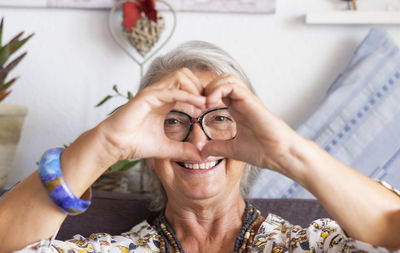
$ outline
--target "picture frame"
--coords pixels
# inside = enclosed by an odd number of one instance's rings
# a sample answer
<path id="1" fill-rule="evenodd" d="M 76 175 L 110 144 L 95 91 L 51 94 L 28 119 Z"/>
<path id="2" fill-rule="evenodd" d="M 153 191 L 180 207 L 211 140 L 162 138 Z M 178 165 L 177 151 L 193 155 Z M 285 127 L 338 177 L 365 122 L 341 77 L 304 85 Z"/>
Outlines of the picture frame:
<path id="1" fill-rule="evenodd" d="M 189 1 L 185 0 L 168 0 L 168 1 L 176 11 L 201 12 L 243 13 L 266 14 L 274 14 L 276 9 L 276 0 L 193 0 Z M 0 0 L 0 7 L 12 7 L 35 8 L 66 8 L 101 9 L 109 9 L 116 4 L 116 0 L 17 0 L 19 1 L 11 0 Z"/>
<path id="2" fill-rule="evenodd" d="M 305 20 L 306 24 L 333 25 L 343 24 L 354 25 L 374 25 L 378 24 L 387 25 L 391 25 L 400 24 L 400 1 L 396 0 L 364 0 L 360 1 L 356 0 L 337 0 L 332 2 L 333 8 L 330 10 L 325 10 L 309 12 L 306 15 Z"/>

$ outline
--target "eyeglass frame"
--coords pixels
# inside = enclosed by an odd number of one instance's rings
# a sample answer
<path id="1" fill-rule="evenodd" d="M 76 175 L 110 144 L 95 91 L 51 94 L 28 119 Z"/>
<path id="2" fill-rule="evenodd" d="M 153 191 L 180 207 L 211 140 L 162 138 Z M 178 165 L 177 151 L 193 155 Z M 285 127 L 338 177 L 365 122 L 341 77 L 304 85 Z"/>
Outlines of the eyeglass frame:
<path id="1" fill-rule="evenodd" d="M 185 137 L 181 142 L 185 142 L 189 136 L 193 129 L 193 125 L 197 123 L 199 123 L 200 126 L 203 132 L 207 138 L 209 140 L 213 140 L 206 132 L 204 129 L 203 124 L 203 120 L 206 115 L 212 112 L 219 110 L 227 110 L 230 108 L 226 107 L 223 107 L 219 108 L 215 108 L 206 112 L 199 117 L 193 117 L 186 113 L 181 111 L 175 110 L 171 110 L 170 113 L 172 112 L 176 113 L 180 113 L 188 117 L 190 121 L 190 126 L 188 131 Z M 230 140 L 235 139 L 236 135 L 231 139 L 227 139 Z"/>

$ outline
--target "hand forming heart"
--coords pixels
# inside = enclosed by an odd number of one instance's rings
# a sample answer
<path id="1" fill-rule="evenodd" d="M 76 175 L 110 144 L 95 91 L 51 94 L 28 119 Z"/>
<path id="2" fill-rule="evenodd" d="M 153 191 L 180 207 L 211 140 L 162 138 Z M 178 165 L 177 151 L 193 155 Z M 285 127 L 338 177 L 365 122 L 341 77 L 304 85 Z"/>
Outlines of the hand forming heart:
<path id="1" fill-rule="evenodd" d="M 152 157 L 185 160 L 202 160 L 209 156 L 222 156 L 244 161 L 262 167 L 267 167 L 271 169 L 276 169 L 280 168 L 279 159 L 285 151 L 285 144 L 296 135 L 294 131 L 282 121 L 267 110 L 262 103 L 239 78 L 228 74 L 219 75 L 204 88 L 194 73 L 188 69 L 184 68 L 164 77 L 155 83 L 139 92 L 134 99 L 122 107 L 102 123 L 107 131 L 107 137 L 122 154 L 123 159 L 130 158 L 138 159 Z M 233 140 L 225 141 L 210 141 L 199 151 L 191 142 L 180 142 L 171 140 L 165 136 L 163 125 L 166 115 L 174 106 L 178 102 L 187 103 L 201 110 L 213 108 L 222 101 L 228 107 L 237 124 L 238 134 Z"/>
<path id="2" fill-rule="evenodd" d="M 205 145 L 201 151 L 202 158 L 210 155 L 227 157 L 247 162 L 262 168 L 267 168 L 284 173 L 285 165 L 284 157 L 288 154 L 292 142 L 297 140 L 300 136 L 284 122 L 269 111 L 258 98 L 255 94 L 251 92 L 247 85 L 237 77 L 229 74 L 222 74 L 216 78 L 206 87 L 205 91 L 207 107 L 212 107 L 222 100 L 229 109 L 237 124 L 237 135 L 233 140 L 225 141 L 210 141 Z"/>
<path id="3" fill-rule="evenodd" d="M 121 154 L 119 159 L 139 159 L 151 157 L 176 159 L 199 160 L 201 159 L 200 151 L 192 144 L 187 142 L 179 142 L 171 140 L 165 136 L 163 127 L 165 116 L 173 107 L 178 102 L 186 103 L 194 106 L 200 109 L 204 109 L 206 98 L 200 94 L 202 88 L 199 80 L 189 69 L 183 68 L 162 78 L 162 79 L 142 90 L 130 101 L 119 109 L 111 116 L 101 123 L 106 137 Z"/>

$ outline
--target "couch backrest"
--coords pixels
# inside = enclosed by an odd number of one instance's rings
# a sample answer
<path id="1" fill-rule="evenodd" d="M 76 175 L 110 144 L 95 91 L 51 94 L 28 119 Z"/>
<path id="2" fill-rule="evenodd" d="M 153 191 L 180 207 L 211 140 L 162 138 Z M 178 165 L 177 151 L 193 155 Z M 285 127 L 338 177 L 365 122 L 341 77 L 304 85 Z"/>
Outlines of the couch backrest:
<path id="1" fill-rule="evenodd" d="M 94 192 L 93 197 L 92 204 L 86 212 L 80 215 L 67 217 L 58 234 L 56 239 L 65 240 L 71 238 L 74 234 L 79 234 L 86 237 L 92 233 L 103 232 L 115 235 L 129 231 L 132 227 L 145 219 L 152 218 L 158 214 L 150 212 L 147 208 L 147 204 L 149 203 L 149 199 L 141 195 L 106 192 Z M 312 220 L 324 217 L 329 217 L 329 215 L 321 205 L 316 200 L 302 199 L 252 199 L 251 203 L 259 209 L 265 217 L 270 213 L 276 214 L 288 220 L 293 224 L 303 226 L 308 226 Z M 3 193 L 0 189 L 0 195 Z"/>

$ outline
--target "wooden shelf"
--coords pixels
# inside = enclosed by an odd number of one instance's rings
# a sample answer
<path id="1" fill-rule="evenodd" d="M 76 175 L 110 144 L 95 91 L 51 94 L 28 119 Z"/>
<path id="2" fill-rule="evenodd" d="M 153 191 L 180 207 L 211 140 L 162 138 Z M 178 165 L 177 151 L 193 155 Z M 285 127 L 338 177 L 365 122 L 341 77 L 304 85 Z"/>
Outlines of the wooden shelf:
<path id="1" fill-rule="evenodd" d="M 326 12 L 311 12 L 306 14 L 306 24 L 366 24 L 364 25 L 373 24 L 388 24 L 392 25 L 396 24 L 400 24 L 400 11 L 328 11 Z"/>

